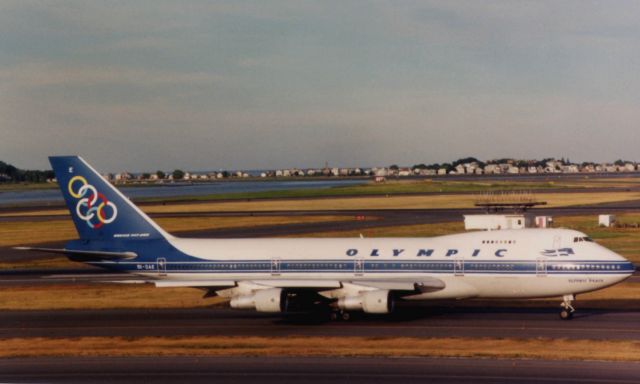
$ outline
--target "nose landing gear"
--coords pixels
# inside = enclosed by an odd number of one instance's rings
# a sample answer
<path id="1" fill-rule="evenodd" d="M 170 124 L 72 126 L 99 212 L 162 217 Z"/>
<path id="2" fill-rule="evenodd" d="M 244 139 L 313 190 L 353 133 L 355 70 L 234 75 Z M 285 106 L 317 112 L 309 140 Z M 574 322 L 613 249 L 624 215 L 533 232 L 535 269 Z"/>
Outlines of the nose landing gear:
<path id="1" fill-rule="evenodd" d="M 559 315 L 562 320 L 569 320 L 573 318 L 573 313 L 575 312 L 575 308 L 570 304 L 575 300 L 575 298 L 573 294 L 568 294 L 570 295 L 564 295 L 563 298 L 563 302 L 560 304 L 561 308 Z"/>

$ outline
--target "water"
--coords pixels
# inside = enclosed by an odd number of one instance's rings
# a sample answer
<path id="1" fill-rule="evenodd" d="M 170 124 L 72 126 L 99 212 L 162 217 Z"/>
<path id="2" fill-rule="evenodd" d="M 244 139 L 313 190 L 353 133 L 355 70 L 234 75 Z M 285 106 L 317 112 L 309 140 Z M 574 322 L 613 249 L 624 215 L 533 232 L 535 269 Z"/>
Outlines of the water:
<path id="1" fill-rule="evenodd" d="M 233 193 L 254 192 L 319 188 L 323 189 L 340 186 L 347 186 L 367 183 L 363 180 L 316 180 L 314 181 L 255 181 L 202 183 L 194 184 L 167 184 L 139 187 L 131 187 L 119 188 L 125 195 L 133 199 L 146 198 L 169 198 Z M 38 203 L 63 203 L 62 195 L 58 189 L 40 190 L 18 191 L 0 192 L 0 205 L 20 205 Z"/>

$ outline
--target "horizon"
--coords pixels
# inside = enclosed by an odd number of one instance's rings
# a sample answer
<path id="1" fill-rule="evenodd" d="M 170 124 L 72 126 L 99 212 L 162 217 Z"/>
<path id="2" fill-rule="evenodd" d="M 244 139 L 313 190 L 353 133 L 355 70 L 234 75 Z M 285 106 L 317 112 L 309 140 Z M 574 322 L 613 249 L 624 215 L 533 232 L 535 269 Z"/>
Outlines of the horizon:
<path id="1" fill-rule="evenodd" d="M 341 166 L 329 164 L 328 168 L 355 169 L 365 169 L 384 168 L 388 169 L 395 166 L 402 168 L 414 169 L 421 165 L 425 165 L 429 167 L 436 165 L 442 166 L 451 165 L 462 160 L 471 159 L 475 158 L 478 162 L 486 164 L 499 164 L 498 160 L 505 160 L 515 162 L 539 162 L 547 160 L 560 161 L 565 161 L 573 165 L 591 164 L 604 165 L 613 165 L 619 162 L 625 163 L 640 164 L 640 161 L 635 161 L 621 158 L 611 161 L 598 162 L 590 161 L 574 161 L 568 158 L 560 157 L 552 157 L 536 159 L 529 159 L 507 158 L 502 157 L 491 159 L 479 159 L 472 156 L 467 156 L 452 161 L 444 162 L 435 162 L 431 163 L 419 162 L 411 165 L 407 164 L 394 163 L 385 165 L 363 166 Z M 125 168 L 118 170 L 106 170 L 100 169 L 100 165 L 92 163 L 80 155 L 86 161 L 92 164 L 100 173 L 118 173 L 125 172 L 133 174 L 155 173 L 159 171 L 166 173 L 170 173 L 177 170 L 193 173 L 237 172 L 235 171 L 252 172 L 271 171 L 289 169 L 293 169 L 308 170 L 312 169 L 317 170 L 324 169 L 324 166 L 316 167 L 308 167 L 292 166 L 277 168 L 209 168 L 198 169 L 180 168 L 163 169 L 159 168 L 140 170 L 133 170 Z M 0 161 L 21 171 L 50 171 L 50 168 L 35 169 L 23 168 L 11 162 L 0 159 Z"/>

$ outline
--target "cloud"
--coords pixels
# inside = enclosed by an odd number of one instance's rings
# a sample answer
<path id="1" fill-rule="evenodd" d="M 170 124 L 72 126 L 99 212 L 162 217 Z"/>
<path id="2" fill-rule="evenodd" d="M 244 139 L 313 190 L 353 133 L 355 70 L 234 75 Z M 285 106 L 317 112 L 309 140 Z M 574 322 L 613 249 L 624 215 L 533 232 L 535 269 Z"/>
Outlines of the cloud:
<path id="1" fill-rule="evenodd" d="M 172 72 L 159 70 L 126 68 L 87 66 L 80 66 L 72 67 L 53 64 L 43 64 L 29 63 L 18 67 L 0 69 L 0 79 L 4 85 L 10 84 L 14 89 L 44 87 L 60 85 L 92 86 L 104 84 L 133 84 L 151 86 L 156 85 L 179 84 L 183 85 L 196 84 L 214 84 L 224 81 L 223 77 L 208 73 L 200 72 L 187 73 L 183 72 Z"/>
<path id="2" fill-rule="evenodd" d="M 0 110 L 4 136 L 0 143 L 0 154 L 25 166 L 43 153 L 87 150 L 108 168 L 120 169 L 134 157 L 141 170 L 180 162 L 184 168 L 208 168 L 208 162 L 224 167 L 279 167 L 323 164 L 326 160 L 338 165 L 369 165 L 444 161 L 471 154 L 486 158 L 510 155 L 518 157 L 569 156 L 573 159 L 606 160 L 636 156 L 634 122 L 639 118 L 635 107 L 640 101 L 640 79 L 635 75 L 640 61 L 640 28 L 636 20 L 640 2 L 542 1 L 411 1 L 389 2 L 311 2 L 159 1 L 124 2 L 0 2 Z"/>

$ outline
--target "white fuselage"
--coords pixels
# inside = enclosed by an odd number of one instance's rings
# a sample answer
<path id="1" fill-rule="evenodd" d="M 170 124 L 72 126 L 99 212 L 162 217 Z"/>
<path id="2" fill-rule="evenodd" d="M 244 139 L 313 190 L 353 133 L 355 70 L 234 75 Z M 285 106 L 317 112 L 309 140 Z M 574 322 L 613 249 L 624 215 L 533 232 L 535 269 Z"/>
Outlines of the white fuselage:
<path id="1" fill-rule="evenodd" d="M 612 285 L 625 279 L 633 273 L 633 265 L 619 255 L 591 241 L 583 233 L 564 229 L 523 229 L 473 232 L 429 238 L 248 239 L 169 239 L 170 243 L 184 254 L 195 257 L 197 261 L 173 261 L 161 260 L 145 263 L 130 261 L 141 275 L 174 280 L 203 280 L 221 278 L 236 281 L 293 281 L 297 282 L 331 280 L 356 284 L 360 281 L 396 281 L 417 282 L 426 277 L 434 277 L 446 283 L 444 289 L 407 296 L 405 299 L 514 298 L 536 298 L 588 292 Z"/>

